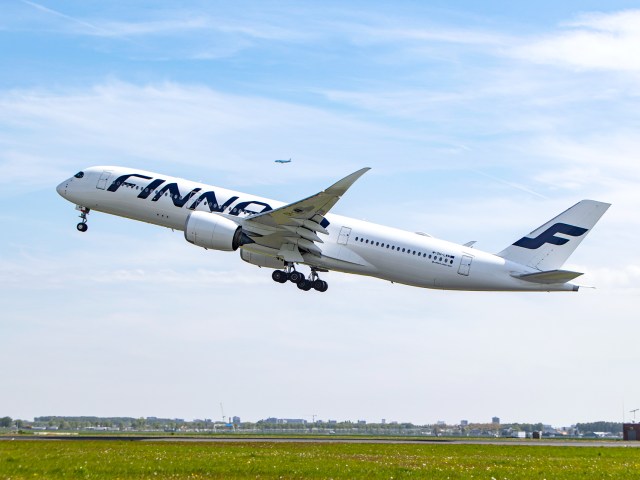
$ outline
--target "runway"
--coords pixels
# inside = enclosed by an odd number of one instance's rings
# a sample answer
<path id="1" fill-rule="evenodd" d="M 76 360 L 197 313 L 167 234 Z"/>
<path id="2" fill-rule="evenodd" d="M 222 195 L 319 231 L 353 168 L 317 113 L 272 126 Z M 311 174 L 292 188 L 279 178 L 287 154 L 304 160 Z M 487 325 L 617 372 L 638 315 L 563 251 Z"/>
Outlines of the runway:
<path id="1" fill-rule="evenodd" d="M 47 435 L 11 436 L 0 436 L 0 440 L 9 441 L 110 441 L 161 442 L 218 443 L 300 443 L 351 444 L 448 445 L 476 445 L 521 446 L 591 447 L 604 448 L 618 447 L 631 448 L 640 448 L 640 441 L 632 442 L 627 442 L 620 440 L 600 440 L 546 439 L 540 440 L 498 439 L 428 438 L 402 438 L 362 437 L 296 437 L 230 436 L 210 437 L 176 436 L 100 435 Z"/>

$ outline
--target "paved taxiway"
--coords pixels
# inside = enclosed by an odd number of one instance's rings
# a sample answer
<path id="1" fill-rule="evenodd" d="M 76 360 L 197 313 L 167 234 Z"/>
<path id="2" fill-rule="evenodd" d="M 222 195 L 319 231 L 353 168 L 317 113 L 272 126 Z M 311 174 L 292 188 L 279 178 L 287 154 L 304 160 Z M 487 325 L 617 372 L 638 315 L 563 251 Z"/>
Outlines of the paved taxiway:
<path id="1" fill-rule="evenodd" d="M 99 441 L 104 441 L 179 442 L 218 443 L 338 443 L 373 444 L 397 444 L 432 445 L 436 444 L 447 445 L 502 445 L 580 447 L 619 447 L 640 448 L 640 441 L 632 442 L 627 442 L 616 440 L 549 440 L 519 440 L 497 439 L 493 440 L 473 439 L 457 439 L 409 438 L 405 439 L 391 438 L 355 438 L 313 437 L 308 438 L 296 437 L 231 437 L 151 436 L 117 435 L 94 435 L 90 436 L 68 435 L 30 435 L 28 436 L 0 436 L 0 440 L 33 441 L 80 441 L 84 440 Z"/>

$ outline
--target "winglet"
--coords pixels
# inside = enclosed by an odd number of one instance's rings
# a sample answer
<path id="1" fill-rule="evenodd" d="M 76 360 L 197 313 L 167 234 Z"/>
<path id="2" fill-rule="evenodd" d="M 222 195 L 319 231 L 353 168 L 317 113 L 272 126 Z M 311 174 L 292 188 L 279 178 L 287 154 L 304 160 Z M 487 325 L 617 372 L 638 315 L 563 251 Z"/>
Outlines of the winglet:
<path id="1" fill-rule="evenodd" d="M 292 229 L 293 226 L 303 227 L 313 232 L 328 234 L 326 227 L 328 223 L 324 217 L 354 183 L 371 168 L 365 167 L 345 177 L 324 190 L 314 195 L 278 208 L 250 216 L 245 219 L 245 226 L 251 230 L 251 225 L 259 225 L 271 227 L 286 232 L 288 237 L 292 233 L 296 234 L 306 242 L 312 243 L 315 239 L 307 234 L 304 238 L 296 228 Z"/>
<path id="2" fill-rule="evenodd" d="M 341 196 L 364 174 L 372 168 L 369 167 L 365 167 L 345 177 L 326 189 L 324 192 L 332 195 Z"/>

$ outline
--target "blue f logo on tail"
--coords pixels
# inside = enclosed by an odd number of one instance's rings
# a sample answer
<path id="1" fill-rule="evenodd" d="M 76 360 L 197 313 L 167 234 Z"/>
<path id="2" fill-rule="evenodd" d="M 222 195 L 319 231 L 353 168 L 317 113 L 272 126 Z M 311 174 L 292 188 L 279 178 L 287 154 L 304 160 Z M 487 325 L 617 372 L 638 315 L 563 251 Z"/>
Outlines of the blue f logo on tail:
<path id="1" fill-rule="evenodd" d="M 574 237 L 578 237 L 586 233 L 588 229 L 583 228 L 563 223 L 556 223 L 534 238 L 524 237 L 513 244 L 513 245 L 529 249 L 538 249 L 546 243 L 557 245 L 563 245 L 569 241 L 568 239 L 555 236 L 556 232 Z"/>

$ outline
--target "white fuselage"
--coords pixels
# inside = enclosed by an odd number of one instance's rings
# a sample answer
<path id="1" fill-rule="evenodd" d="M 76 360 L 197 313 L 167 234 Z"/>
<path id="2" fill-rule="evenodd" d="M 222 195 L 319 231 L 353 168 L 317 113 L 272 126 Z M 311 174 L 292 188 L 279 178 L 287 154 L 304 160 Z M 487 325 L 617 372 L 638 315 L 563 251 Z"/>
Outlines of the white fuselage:
<path id="1" fill-rule="evenodd" d="M 461 290 L 502 291 L 574 291 L 578 288 L 569 283 L 544 285 L 528 282 L 513 276 L 537 272 L 537 270 L 506 260 L 499 256 L 424 235 L 329 213 L 326 217 L 328 235 L 322 235 L 321 255 L 303 254 L 304 263 L 314 267 L 375 277 L 393 282 L 427 288 Z M 121 167 L 103 166 L 84 169 L 82 178 L 71 177 L 57 187 L 58 192 L 69 201 L 90 209 L 182 231 L 189 216 L 194 211 L 215 212 L 240 223 L 251 215 L 283 206 L 282 202 L 151 172 Z M 276 257 L 277 249 L 262 245 L 248 244 L 240 248 Z M 117 186 L 114 180 L 125 177 Z"/>

